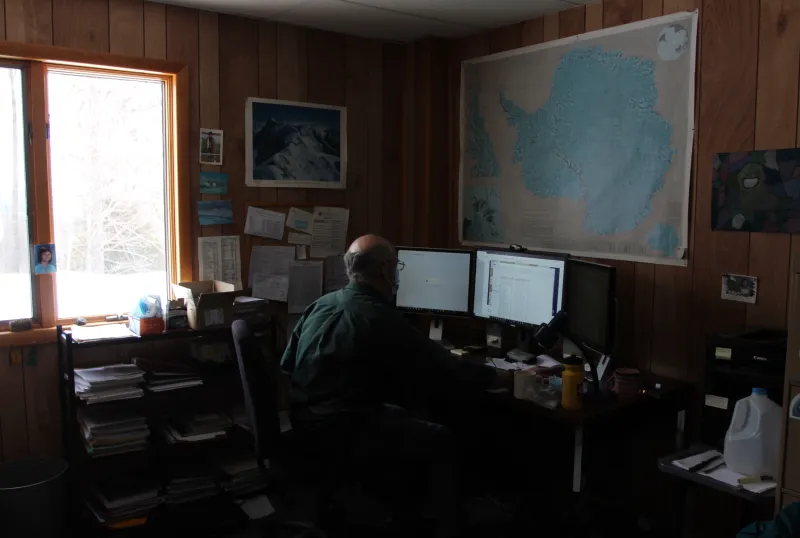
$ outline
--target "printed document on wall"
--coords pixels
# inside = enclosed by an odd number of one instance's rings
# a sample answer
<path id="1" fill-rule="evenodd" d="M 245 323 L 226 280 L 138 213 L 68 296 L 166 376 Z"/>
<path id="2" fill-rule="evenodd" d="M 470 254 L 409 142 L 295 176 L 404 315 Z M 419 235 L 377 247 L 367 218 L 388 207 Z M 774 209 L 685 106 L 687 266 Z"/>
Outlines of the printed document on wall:
<path id="1" fill-rule="evenodd" d="M 286 215 L 283 213 L 252 207 L 248 207 L 245 229 L 245 233 L 251 235 L 279 240 L 283 238 L 284 226 Z"/>
<path id="2" fill-rule="evenodd" d="M 289 283 L 289 276 L 271 276 L 265 273 L 258 272 L 253 275 L 252 292 L 254 297 L 266 299 L 273 301 L 286 302 L 288 293 Z"/>
<path id="3" fill-rule="evenodd" d="M 295 207 L 292 207 L 289 212 L 286 221 L 286 226 L 293 229 L 310 234 L 313 230 L 313 214 Z"/>
<path id="4" fill-rule="evenodd" d="M 214 237 L 202 237 L 198 239 L 200 280 L 218 280 L 234 284 L 237 290 L 242 290 L 240 247 L 239 236 L 218 236 Z"/>
<path id="5" fill-rule="evenodd" d="M 328 293 L 342 289 L 349 283 L 349 279 L 346 273 L 343 255 L 330 256 L 325 258 L 324 263 L 325 276 L 324 285 L 324 292 Z"/>
<path id="6" fill-rule="evenodd" d="M 251 286 L 254 286 L 254 275 L 257 273 L 264 273 L 267 277 L 280 276 L 288 276 L 289 269 L 289 265 L 295 258 L 295 248 L 291 246 L 253 246 L 251 254 L 249 273 L 249 281 Z"/>
<path id="7" fill-rule="evenodd" d="M 305 309 L 322 295 L 323 289 L 323 261 L 299 261 L 291 263 L 289 270 L 288 314 L 298 314 L 303 313 Z"/>
<path id="8" fill-rule="evenodd" d="M 328 207 L 314 207 L 313 232 L 311 246 L 311 258 L 322 258 L 341 254 L 345 251 L 349 214 L 349 210 L 344 208 Z"/>

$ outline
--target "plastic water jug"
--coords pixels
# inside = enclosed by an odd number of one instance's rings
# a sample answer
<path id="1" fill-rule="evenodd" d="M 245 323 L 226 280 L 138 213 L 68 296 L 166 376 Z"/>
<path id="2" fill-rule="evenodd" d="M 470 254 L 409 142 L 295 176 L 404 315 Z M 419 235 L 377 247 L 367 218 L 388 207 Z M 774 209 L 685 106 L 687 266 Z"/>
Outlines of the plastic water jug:
<path id="1" fill-rule="evenodd" d="M 767 475 L 775 477 L 778 469 L 781 407 L 768 398 L 766 389 L 754 388 L 751 395 L 736 402 L 731 422 L 725 438 L 724 457 L 726 465 L 733 471 L 749 476 Z"/>

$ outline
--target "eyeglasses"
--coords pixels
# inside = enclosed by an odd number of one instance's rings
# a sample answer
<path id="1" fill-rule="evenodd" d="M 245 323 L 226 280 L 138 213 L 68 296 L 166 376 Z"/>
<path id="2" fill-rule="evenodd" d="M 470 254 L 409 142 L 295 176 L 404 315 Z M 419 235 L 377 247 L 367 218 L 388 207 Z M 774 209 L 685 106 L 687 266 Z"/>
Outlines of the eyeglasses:
<path id="1" fill-rule="evenodd" d="M 404 268 L 406 264 L 403 262 L 398 260 L 397 263 L 398 270 L 402 271 Z"/>

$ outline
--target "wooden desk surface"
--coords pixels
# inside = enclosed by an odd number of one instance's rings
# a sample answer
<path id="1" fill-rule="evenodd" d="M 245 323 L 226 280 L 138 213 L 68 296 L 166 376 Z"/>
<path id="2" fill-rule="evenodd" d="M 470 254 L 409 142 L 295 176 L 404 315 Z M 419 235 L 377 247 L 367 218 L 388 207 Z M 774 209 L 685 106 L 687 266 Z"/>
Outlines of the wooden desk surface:
<path id="1" fill-rule="evenodd" d="M 638 396 L 621 398 L 612 393 L 597 395 L 585 395 L 583 409 L 571 412 L 560 407 L 551 410 L 528 400 L 521 400 L 513 397 L 513 386 L 508 393 L 492 394 L 493 399 L 504 405 L 510 406 L 517 413 L 528 414 L 575 426 L 590 422 L 597 422 L 616 418 L 628 412 L 639 412 L 657 407 L 669 406 L 676 410 L 686 409 L 691 393 L 691 384 L 682 381 L 645 374 L 642 377 L 644 392 Z M 470 355 L 466 360 L 483 363 L 486 358 Z M 655 384 L 660 384 L 660 389 L 655 388 Z"/>

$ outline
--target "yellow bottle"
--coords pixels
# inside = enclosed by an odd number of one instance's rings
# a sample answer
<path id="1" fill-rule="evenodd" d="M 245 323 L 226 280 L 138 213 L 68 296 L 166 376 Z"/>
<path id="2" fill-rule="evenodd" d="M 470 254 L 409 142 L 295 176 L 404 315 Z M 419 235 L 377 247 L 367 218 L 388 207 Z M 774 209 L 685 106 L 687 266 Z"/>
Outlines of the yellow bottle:
<path id="1" fill-rule="evenodd" d="M 583 384 L 584 378 L 583 361 L 580 357 L 571 356 L 563 360 L 564 368 L 562 375 L 562 407 L 567 410 L 581 410 L 583 401 Z"/>

